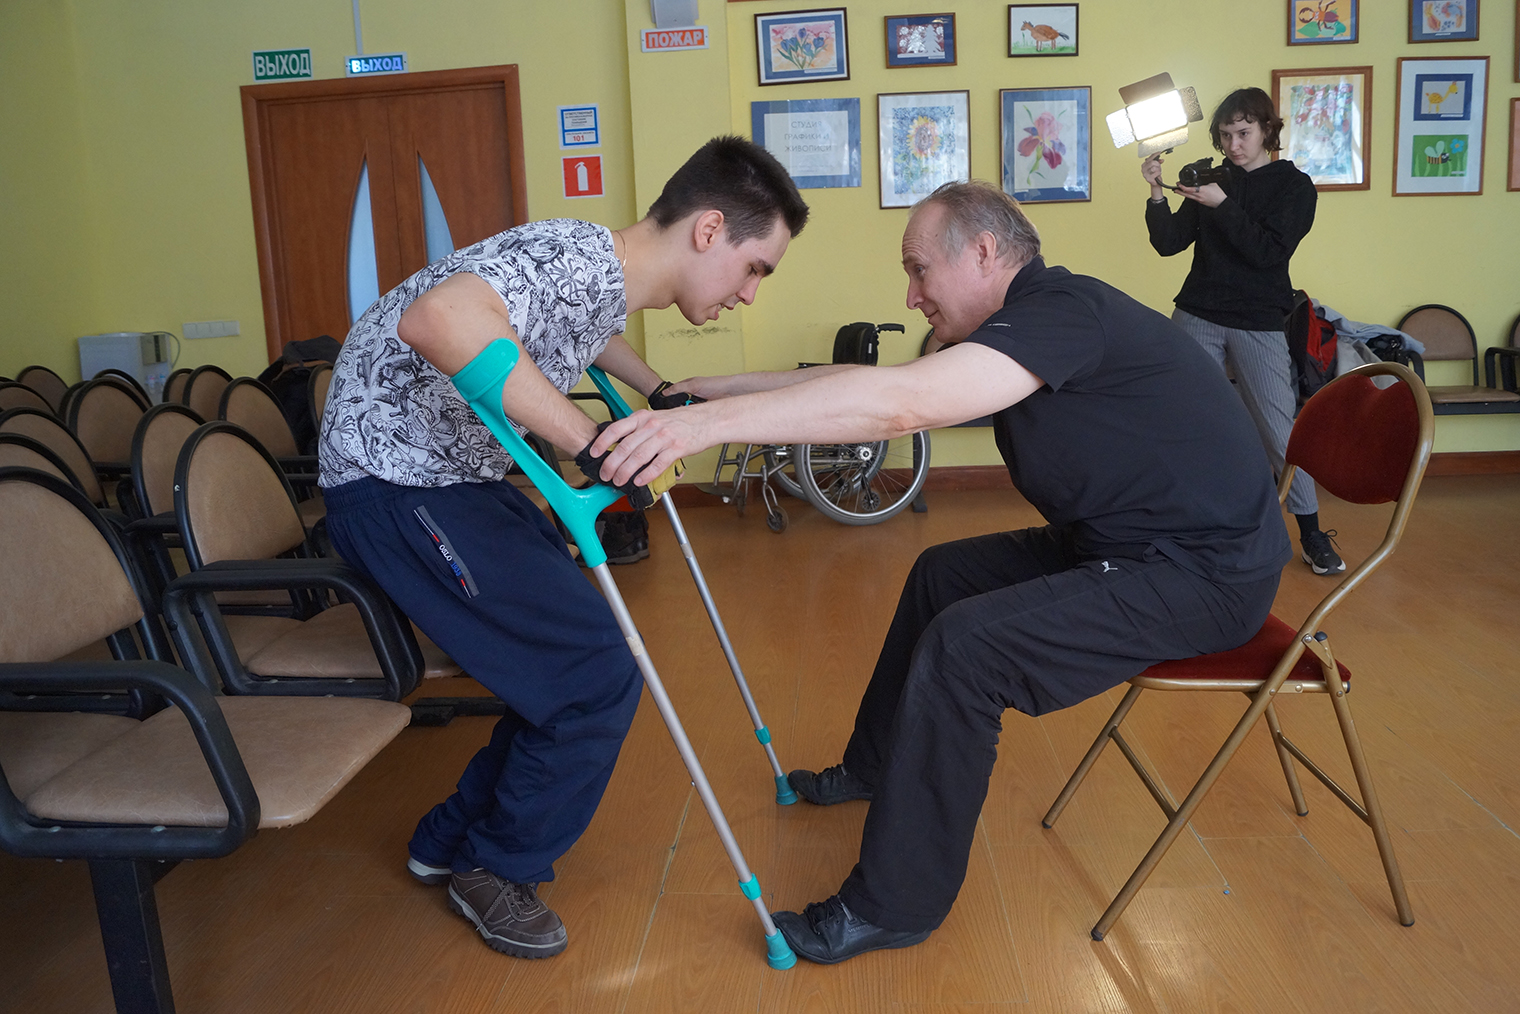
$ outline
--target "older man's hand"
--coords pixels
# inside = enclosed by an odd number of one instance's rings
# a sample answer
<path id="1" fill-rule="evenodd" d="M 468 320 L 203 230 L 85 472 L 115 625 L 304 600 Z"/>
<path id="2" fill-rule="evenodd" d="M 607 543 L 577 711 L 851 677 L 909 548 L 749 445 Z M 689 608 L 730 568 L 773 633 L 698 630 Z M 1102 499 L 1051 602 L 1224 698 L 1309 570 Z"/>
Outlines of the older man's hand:
<path id="1" fill-rule="evenodd" d="M 612 448 L 601 468 L 602 481 L 621 486 L 631 481 L 644 485 L 652 482 L 684 456 L 706 448 L 700 417 L 705 406 L 693 405 L 677 411 L 640 410 L 606 427 L 589 448 L 592 455 L 600 455 Z"/>

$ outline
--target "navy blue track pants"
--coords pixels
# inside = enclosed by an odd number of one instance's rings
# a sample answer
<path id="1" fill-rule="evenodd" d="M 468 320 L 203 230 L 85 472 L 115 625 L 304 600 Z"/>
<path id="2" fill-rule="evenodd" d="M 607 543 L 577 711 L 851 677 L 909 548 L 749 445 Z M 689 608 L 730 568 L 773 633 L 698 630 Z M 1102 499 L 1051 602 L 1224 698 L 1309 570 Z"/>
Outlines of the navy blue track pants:
<path id="1" fill-rule="evenodd" d="M 343 558 L 373 578 L 427 636 L 508 706 L 489 742 L 467 765 L 454 794 L 422 818 L 409 848 L 418 860 L 459 871 L 483 867 L 512 882 L 533 883 L 554 879 L 552 865 L 584 832 L 601 800 L 638 703 L 643 681 L 608 604 L 574 563 L 565 544 L 545 515 L 507 481 L 416 489 L 365 477 L 325 491 L 328 533 Z"/>
<path id="2" fill-rule="evenodd" d="M 1037 716 L 1078 703 L 1118 685 L 1156 662 L 1233 649 L 1255 636 L 1269 613 L 1280 575 L 1234 586 L 1207 580 L 1166 559 L 1087 559 L 1076 555 L 1068 532 L 1054 526 L 982 536 L 932 547 L 921 555 L 910 572 L 843 758 L 846 769 L 874 787 L 858 862 L 839 892 L 844 901 L 867 921 L 893 930 L 916 931 L 938 927 L 949 912 L 964 880 L 977 822 L 988 790 L 1006 708 Z"/>

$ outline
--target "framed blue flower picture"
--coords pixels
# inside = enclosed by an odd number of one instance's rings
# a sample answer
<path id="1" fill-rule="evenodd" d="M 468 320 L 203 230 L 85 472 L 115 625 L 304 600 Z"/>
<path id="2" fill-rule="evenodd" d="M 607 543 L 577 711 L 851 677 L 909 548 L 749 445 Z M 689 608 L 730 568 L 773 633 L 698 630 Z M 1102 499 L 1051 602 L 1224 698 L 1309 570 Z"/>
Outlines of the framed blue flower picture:
<path id="1" fill-rule="evenodd" d="M 845 79 L 850 78 L 845 8 L 837 8 L 755 15 L 759 82 L 761 86 L 810 81 Z"/>
<path id="2" fill-rule="evenodd" d="M 1001 178 L 1004 191 L 1023 204 L 1091 201 L 1091 136 L 1090 87 L 1032 89 L 1005 89 L 1000 92 L 1001 126 Z"/>

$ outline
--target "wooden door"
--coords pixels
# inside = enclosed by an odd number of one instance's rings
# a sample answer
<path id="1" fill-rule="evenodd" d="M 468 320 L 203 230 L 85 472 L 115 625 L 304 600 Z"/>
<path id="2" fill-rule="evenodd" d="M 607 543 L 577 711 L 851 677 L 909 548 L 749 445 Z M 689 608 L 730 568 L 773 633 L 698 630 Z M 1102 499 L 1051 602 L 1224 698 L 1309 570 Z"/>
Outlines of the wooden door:
<path id="1" fill-rule="evenodd" d="M 349 329 L 348 265 L 350 233 L 361 176 L 367 167 L 379 291 L 384 293 L 427 263 L 420 164 L 425 166 L 458 248 L 468 245 L 527 220 L 517 67 L 507 66 L 353 79 L 244 86 L 242 93 L 256 238 L 269 355 L 272 362 L 286 342 L 325 333 L 341 338 Z"/>

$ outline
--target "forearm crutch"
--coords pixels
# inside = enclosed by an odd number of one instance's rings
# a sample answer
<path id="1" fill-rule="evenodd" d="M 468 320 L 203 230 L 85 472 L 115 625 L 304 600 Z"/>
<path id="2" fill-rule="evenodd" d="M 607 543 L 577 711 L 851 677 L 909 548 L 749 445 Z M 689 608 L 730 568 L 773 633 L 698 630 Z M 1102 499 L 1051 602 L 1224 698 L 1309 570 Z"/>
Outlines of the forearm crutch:
<path id="1" fill-rule="evenodd" d="M 454 385 L 543 495 L 574 538 L 585 564 L 591 569 L 612 611 L 737 875 L 741 892 L 752 902 L 765 932 L 768 965 L 781 970 L 795 965 L 795 955 L 774 924 L 762 899 L 760 885 L 749 869 L 741 851 L 610 572 L 605 553 L 595 533 L 594 520 L 602 510 L 623 495 L 618 489 L 598 483 L 580 490 L 570 488 L 554 468 L 533 452 L 506 416 L 502 401 L 503 384 L 518 360 L 519 348 L 507 339 L 495 340 L 452 378 Z"/>
<path id="2" fill-rule="evenodd" d="M 779 805 L 791 805 L 797 801 L 797 797 L 776 756 L 770 731 L 763 721 L 749 688 L 696 556 L 678 514 L 671 494 L 668 490 L 661 495 L 660 501 L 670 521 L 676 538 L 716 634 L 752 723 L 756 737 L 764 749 L 773 773 L 777 791 L 776 800 Z M 624 418 L 632 412 L 600 368 L 593 366 L 587 368 L 587 373 L 606 402 L 614 418 Z"/>

